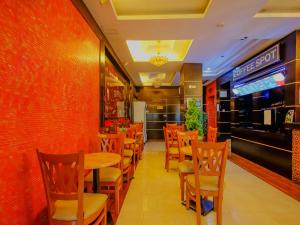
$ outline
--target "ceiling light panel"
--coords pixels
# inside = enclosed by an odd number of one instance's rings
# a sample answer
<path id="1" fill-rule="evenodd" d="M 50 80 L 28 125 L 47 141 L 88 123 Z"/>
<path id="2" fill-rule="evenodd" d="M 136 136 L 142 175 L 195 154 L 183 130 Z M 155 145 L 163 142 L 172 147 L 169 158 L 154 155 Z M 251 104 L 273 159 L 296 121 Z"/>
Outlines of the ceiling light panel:
<path id="1" fill-rule="evenodd" d="M 283 0 L 285 1 L 279 0 L 268 0 L 261 10 L 254 16 L 257 17 L 300 17 L 300 0 Z"/>
<path id="2" fill-rule="evenodd" d="M 180 0 L 144 0 L 111 0 L 114 11 L 118 20 L 136 20 L 159 19 L 168 19 L 191 18 L 200 18 L 204 17 L 212 1 L 213 0 L 190 0 L 186 1 Z"/>
<path id="3" fill-rule="evenodd" d="M 157 40 L 126 40 L 127 44 L 132 57 L 134 62 L 146 62 L 150 60 L 150 58 L 156 56 L 158 47 Z M 183 61 L 185 58 L 187 54 L 192 43 L 192 40 L 160 40 L 160 55 L 168 58 L 168 61 Z"/>
<path id="4" fill-rule="evenodd" d="M 166 73 L 154 72 L 140 72 L 139 74 L 141 82 L 144 84 L 142 85 L 148 85 L 148 84 L 150 85 L 155 82 L 159 81 L 160 82 L 164 81 L 166 78 Z"/>

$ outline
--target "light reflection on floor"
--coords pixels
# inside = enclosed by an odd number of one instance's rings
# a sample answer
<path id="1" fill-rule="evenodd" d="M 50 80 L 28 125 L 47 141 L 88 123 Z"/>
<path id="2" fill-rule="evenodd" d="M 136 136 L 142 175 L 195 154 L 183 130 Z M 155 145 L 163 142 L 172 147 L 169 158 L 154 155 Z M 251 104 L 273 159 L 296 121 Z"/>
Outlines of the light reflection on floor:
<path id="1" fill-rule="evenodd" d="M 167 173 L 164 169 L 164 142 L 148 142 L 145 147 L 143 159 L 139 164 L 135 174 L 135 178 L 132 182 L 117 222 L 117 225 L 192 225 L 196 224 L 194 211 L 185 209 L 180 203 L 179 184 L 178 174 L 176 170 L 176 163 L 170 164 L 174 169 Z M 300 225 L 300 203 L 247 172 L 229 161 L 228 162 L 226 171 L 223 207 L 223 225 Z M 211 213 L 207 216 L 202 218 L 202 225 L 215 224 L 215 214 Z"/>

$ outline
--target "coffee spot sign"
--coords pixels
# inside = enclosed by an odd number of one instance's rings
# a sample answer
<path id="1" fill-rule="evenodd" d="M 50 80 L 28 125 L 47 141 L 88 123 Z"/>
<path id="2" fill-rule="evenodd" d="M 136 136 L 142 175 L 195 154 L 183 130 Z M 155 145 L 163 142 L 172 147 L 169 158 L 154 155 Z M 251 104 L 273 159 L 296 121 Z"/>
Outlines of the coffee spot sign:
<path id="1" fill-rule="evenodd" d="M 277 62 L 280 61 L 280 46 L 279 43 L 260 54 L 233 70 L 233 81 L 238 80 L 244 77 L 261 69 Z"/>

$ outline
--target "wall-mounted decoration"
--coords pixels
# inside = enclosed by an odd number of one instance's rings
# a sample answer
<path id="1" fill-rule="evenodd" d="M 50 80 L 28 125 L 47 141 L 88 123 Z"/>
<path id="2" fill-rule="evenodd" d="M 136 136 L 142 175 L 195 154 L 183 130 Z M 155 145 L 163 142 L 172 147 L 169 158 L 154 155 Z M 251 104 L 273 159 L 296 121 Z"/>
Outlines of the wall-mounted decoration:
<path id="1" fill-rule="evenodd" d="M 293 123 L 294 117 L 294 110 L 288 110 L 287 114 L 286 112 L 285 123 Z"/>

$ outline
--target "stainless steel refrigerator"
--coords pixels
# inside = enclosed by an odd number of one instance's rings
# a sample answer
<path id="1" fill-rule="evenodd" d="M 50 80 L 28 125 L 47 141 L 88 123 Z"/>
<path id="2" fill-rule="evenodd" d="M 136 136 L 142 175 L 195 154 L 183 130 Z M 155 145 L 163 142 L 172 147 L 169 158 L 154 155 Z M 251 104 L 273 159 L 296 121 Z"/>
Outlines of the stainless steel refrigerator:
<path id="1" fill-rule="evenodd" d="M 142 101 L 133 101 L 133 122 L 136 123 L 143 122 L 144 142 L 148 141 L 147 140 L 146 125 L 146 113 L 147 107 L 146 102 Z"/>

